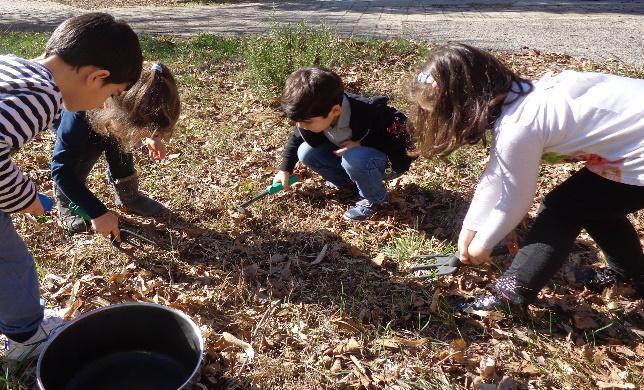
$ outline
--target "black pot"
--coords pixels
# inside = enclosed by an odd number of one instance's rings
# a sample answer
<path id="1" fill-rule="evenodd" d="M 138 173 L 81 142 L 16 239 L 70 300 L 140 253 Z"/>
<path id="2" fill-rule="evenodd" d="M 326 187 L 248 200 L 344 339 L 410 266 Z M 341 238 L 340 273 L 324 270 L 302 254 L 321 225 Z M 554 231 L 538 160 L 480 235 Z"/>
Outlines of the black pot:
<path id="1" fill-rule="evenodd" d="M 47 343 L 37 361 L 37 382 L 40 390 L 105 390 L 109 389 L 164 390 L 183 389 L 197 372 L 202 358 L 203 340 L 200 330 L 190 318 L 180 311 L 156 304 L 132 302 L 109 306 L 86 313 L 72 320 Z"/>

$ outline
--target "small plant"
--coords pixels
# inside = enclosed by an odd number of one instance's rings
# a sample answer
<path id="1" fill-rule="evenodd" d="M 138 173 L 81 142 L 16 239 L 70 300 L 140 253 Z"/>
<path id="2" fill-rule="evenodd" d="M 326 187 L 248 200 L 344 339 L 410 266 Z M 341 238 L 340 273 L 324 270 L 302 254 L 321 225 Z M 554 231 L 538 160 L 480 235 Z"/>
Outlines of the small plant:
<path id="1" fill-rule="evenodd" d="M 441 253 L 446 254 L 453 253 L 456 249 L 453 244 L 435 239 L 436 238 L 427 239 L 424 234 L 416 230 L 412 230 L 398 237 L 393 238 L 388 246 L 383 249 L 386 256 L 403 261 L 408 261 L 413 256 L 417 254 Z"/>
<path id="2" fill-rule="evenodd" d="M 245 43 L 243 51 L 251 86 L 259 92 L 267 96 L 275 96 L 280 93 L 289 74 L 301 67 L 316 65 L 330 67 L 341 62 L 343 55 L 339 39 L 326 27 L 312 27 L 302 23 L 295 25 L 281 25 L 273 22 L 268 35 L 249 38 Z"/>
<path id="3" fill-rule="evenodd" d="M 411 232 L 396 238 L 392 239 L 391 243 L 384 249 L 384 254 L 392 258 L 407 261 L 412 256 L 425 246 L 426 242 L 425 236 L 417 231 L 411 231 Z"/>

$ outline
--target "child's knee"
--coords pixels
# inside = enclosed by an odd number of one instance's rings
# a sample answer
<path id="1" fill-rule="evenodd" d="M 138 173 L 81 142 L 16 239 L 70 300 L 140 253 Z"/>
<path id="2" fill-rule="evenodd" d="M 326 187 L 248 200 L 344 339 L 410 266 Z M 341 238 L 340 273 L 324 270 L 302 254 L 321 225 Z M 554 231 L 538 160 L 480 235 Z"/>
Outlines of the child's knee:
<path id="1" fill-rule="evenodd" d="M 366 148 L 360 147 L 356 147 L 347 150 L 343 155 L 341 165 L 347 172 L 352 171 L 356 171 L 379 170 L 383 172 L 387 164 L 387 158 L 383 154 L 383 157 L 371 155 Z"/>
<path id="2" fill-rule="evenodd" d="M 299 162 L 300 161 L 305 165 L 309 165 L 309 163 L 313 154 L 313 148 L 305 142 L 298 147 L 297 155 L 298 155 Z"/>

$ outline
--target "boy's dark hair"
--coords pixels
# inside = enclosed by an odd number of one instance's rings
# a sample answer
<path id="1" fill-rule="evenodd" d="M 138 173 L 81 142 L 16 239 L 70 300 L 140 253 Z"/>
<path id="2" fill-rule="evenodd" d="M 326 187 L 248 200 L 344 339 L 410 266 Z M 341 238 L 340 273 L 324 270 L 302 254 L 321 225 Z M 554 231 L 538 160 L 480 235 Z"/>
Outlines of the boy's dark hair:
<path id="1" fill-rule="evenodd" d="M 138 37 L 127 23 L 121 20 L 115 20 L 113 16 L 105 13 L 87 13 L 66 20 L 57 27 L 47 42 L 45 50 L 45 56 L 58 55 L 68 64 L 76 68 L 91 65 L 110 71 L 110 76 L 105 79 L 105 83 L 125 83 L 132 84 L 139 79 L 142 68 L 142 55 Z"/>
<path id="2" fill-rule="evenodd" d="M 291 74 L 286 81 L 284 91 L 281 98 L 281 107 L 287 117 L 294 121 L 304 120 L 319 116 L 326 117 L 329 113 L 334 105 L 341 104 L 343 99 L 344 89 L 341 78 L 334 72 L 323 68 L 315 67 L 309 67 L 307 68 L 301 68 Z"/>

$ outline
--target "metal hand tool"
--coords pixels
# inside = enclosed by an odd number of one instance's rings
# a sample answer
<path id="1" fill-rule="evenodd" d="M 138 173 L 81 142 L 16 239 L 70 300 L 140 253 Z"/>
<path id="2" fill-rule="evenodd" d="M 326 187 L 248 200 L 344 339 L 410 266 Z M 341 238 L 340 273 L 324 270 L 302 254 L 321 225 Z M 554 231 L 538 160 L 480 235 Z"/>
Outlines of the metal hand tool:
<path id="1" fill-rule="evenodd" d="M 458 251 L 452 255 L 435 254 L 414 256 L 410 259 L 424 260 L 422 263 L 415 264 L 410 267 L 410 270 L 414 273 L 416 278 L 424 279 L 425 278 L 432 278 L 436 276 L 448 275 L 456 272 L 463 263 L 460 260 L 460 255 Z M 518 250 L 518 246 L 516 242 L 512 241 L 505 245 L 501 245 L 494 248 L 490 256 L 498 256 L 511 254 L 515 254 Z"/>

